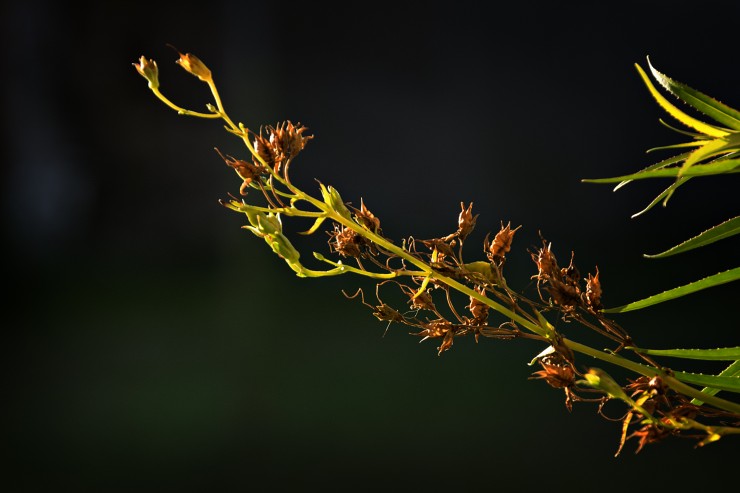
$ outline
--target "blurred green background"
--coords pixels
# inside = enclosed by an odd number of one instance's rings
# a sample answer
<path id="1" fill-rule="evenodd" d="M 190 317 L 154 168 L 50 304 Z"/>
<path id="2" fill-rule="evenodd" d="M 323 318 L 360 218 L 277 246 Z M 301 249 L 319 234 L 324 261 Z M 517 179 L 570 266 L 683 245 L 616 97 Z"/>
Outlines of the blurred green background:
<path id="1" fill-rule="evenodd" d="M 667 155 L 644 150 L 684 140 L 657 123 L 662 114 L 632 67 L 649 56 L 658 70 L 738 108 L 740 71 L 730 56 L 737 34 L 724 23 L 703 21 L 703 16 L 738 19 L 738 2 L 678 5 L 665 2 L 554 3 L 491 7 L 483 3 L 322 5 L 308 2 L 76 3 L 38 1 L 3 3 L 3 207 L 6 285 L 7 382 L 5 442 L 11 456 L 4 491 L 378 491 L 383 490 L 622 491 L 648 484 L 671 490 L 727 483 L 739 444 L 731 438 L 694 451 L 694 441 L 678 439 L 650 446 L 635 456 L 635 441 L 614 459 L 621 424 L 602 419 L 588 403 L 566 411 L 562 393 L 528 377 L 533 370 L 526 363 L 543 348 L 531 342 L 460 339 L 440 358 L 434 340 L 419 344 L 405 328 L 380 324 L 360 302 L 346 300 L 340 292 L 373 287 L 360 278 L 299 279 L 257 239 L 241 229 L 244 219 L 217 204 L 240 184 L 212 148 L 244 158 L 243 148 L 216 123 L 180 117 L 153 98 L 131 64 L 143 55 L 158 61 L 163 92 L 180 104 L 200 111 L 209 100 L 206 87 L 177 67 L 167 42 L 198 56 L 213 70 L 228 112 L 252 128 L 289 119 L 307 125 L 315 136 L 293 167 L 294 181 L 315 191 L 314 177 L 339 189 L 346 201 L 367 203 L 390 238 L 428 238 L 454 232 L 461 201 L 481 214 L 467 250 L 471 260 L 483 255 L 474 245 L 503 221 L 520 225 L 507 266 L 510 286 L 531 290 L 534 267 L 526 250 L 539 246 L 541 231 L 563 263 L 573 250 L 584 274 L 598 265 L 608 307 L 623 304 L 737 265 L 737 243 L 725 242 L 666 260 L 643 260 L 738 213 L 737 187 L 732 178 L 696 180 L 679 190 L 669 206 L 631 220 L 667 183 L 639 182 L 613 194 L 609 185 L 580 184 L 580 179 L 633 172 Z M 737 286 L 729 285 L 617 319 L 645 347 L 710 347 L 737 344 Z M 296 239 L 305 252 L 325 249 L 325 237 Z M 604 342 L 560 323 L 565 335 L 600 345 Z M 614 404 L 605 411 L 617 419 L 624 409 Z M 286 223 L 287 231 L 305 229 L 306 223 Z"/>

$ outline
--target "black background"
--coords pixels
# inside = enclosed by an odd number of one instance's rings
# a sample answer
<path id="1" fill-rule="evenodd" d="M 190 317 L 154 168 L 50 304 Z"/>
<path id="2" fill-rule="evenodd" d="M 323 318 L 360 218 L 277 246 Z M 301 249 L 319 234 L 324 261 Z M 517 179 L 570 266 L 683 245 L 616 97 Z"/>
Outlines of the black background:
<path id="1" fill-rule="evenodd" d="M 228 112 L 251 128 L 286 120 L 304 123 L 315 136 L 293 167 L 294 181 L 316 192 L 315 178 L 338 188 L 347 202 L 366 201 L 390 238 L 443 236 L 455 230 L 461 201 L 481 214 L 471 245 L 504 222 L 521 225 L 507 267 L 510 286 L 532 290 L 529 248 L 539 246 L 541 231 L 563 262 L 573 249 L 582 272 L 599 267 L 607 306 L 623 304 L 734 266 L 738 244 L 728 241 L 666 260 L 645 260 L 641 254 L 659 252 L 737 213 L 737 193 L 731 177 L 694 180 L 679 190 L 668 206 L 631 220 L 667 183 L 637 182 L 613 194 L 610 185 L 583 184 L 580 179 L 631 173 L 668 155 L 646 149 L 686 140 L 657 122 L 664 115 L 648 93 L 633 66 L 649 57 L 659 71 L 739 108 L 740 71 L 734 58 L 738 2 L 526 3 L 499 8 L 485 3 L 349 3 L 333 7 L 308 2 L 76 3 L 34 1 L 3 3 L 3 206 L 6 294 L 6 436 L 11 471 L 4 481 L 10 491 L 136 491 L 481 490 L 622 491 L 648 484 L 666 490 L 726 483 L 737 456 L 737 439 L 730 438 L 697 450 L 692 440 L 670 440 L 634 454 L 635 441 L 614 459 L 621 424 L 601 419 L 590 404 L 565 410 L 562 393 L 528 378 L 530 359 L 543 348 L 535 343 L 461 339 L 440 358 L 434 340 L 420 344 L 401 327 L 384 328 L 361 303 L 344 300 L 341 291 L 373 286 L 360 278 L 299 279 L 242 226 L 245 220 L 217 204 L 240 185 L 212 148 L 245 158 L 244 148 L 217 123 L 179 116 L 155 99 L 131 64 L 143 55 L 158 61 L 163 92 L 179 104 L 200 111 L 209 100 L 208 89 L 173 63 L 177 56 L 166 44 L 197 55 L 212 69 Z M 736 286 L 728 285 L 617 318 L 644 347 L 711 347 L 737 344 Z M 326 248 L 320 237 L 295 239 L 305 254 Z M 561 324 L 566 335 L 601 346 L 604 342 Z M 305 228 L 303 223 L 285 222 L 289 232 Z M 618 418 L 623 410 L 616 404 L 605 412 Z"/>

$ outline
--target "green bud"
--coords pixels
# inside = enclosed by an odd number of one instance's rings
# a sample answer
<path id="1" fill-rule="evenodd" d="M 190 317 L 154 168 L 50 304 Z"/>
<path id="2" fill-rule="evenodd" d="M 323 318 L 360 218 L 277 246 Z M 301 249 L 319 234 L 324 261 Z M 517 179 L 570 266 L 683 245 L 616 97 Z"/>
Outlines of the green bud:
<path id="1" fill-rule="evenodd" d="M 607 373 L 605 371 L 598 368 L 591 368 L 584 376 L 586 380 L 579 381 L 579 382 L 603 391 L 613 398 L 617 398 L 631 404 L 634 404 L 631 398 L 625 393 L 620 385 Z"/>
<path id="2" fill-rule="evenodd" d="M 351 215 L 340 195 L 338 191 L 331 186 L 327 187 L 320 183 L 320 186 L 322 197 L 325 203 L 331 207 L 331 209 L 348 219 L 351 219 Z"/>

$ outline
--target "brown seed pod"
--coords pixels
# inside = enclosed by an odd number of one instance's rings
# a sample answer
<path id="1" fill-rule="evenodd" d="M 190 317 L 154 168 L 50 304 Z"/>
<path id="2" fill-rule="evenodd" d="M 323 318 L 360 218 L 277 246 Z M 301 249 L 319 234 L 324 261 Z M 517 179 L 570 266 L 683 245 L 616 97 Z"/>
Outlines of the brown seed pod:
<path id="1" fill-rule="evenodd" d="M 586 280 L 586 294 L 585 292 L 586 303 L 592 310 L 597 311 L 601 309 L 602 305 L 601 301 L 602 291 L 599 279 L 599 272 L 597 266 L 595 275 L 589 274 Z"/>
<path id="2" fill-rule="evenodd" d="M 333 231 L 327 232 L 330 236 L 329 245 L 331 251 L 339 254 L 344 257 L 352 257 L 356 258 L 364 256 L 362 247 L 364 238 L 351 229 L 335 223 Z"/>
<path id="3" fill-rule="evenodd" d="M 240 190 L 240 195 L 247 195 L 247 188 L 254 180 L 258 180 L 260 175 L 265 175 L 266 173 L 265 168 L 260 164 L 253 164 L 246 161 L 236 159 L 230 156 L 224 156 L 217 148 L 216 151 L 218 153 L 228 166 L 232 167 L 243 181 Z"/>
<path id="4" fill-rule="evenodd" d="M 488 234 L 484 241 L 484 250 L 489 260 L 493 263 L 501 264 L 505 258 L 505 254 L 511 250 L 511 246 L 515 232 L 521 228 L 521 225 L 512 230 L 510 221 L 505 227 L 502 221 L 500 231 L 495 236 L 493 242 L 489 243 Z"/>
<path id="5" fill-rule="evenodd" d="M 458 220 L 458 228 L 457 235 L 462 242 L 472 232 L 474 228 L 479 215 L 472 216 L 472 209 L 473 203 L 471 202 L 466 210 L 464 203 L 461 202 L 461 211 Z"/>
<path id="6" fill-rule="evenodd" d="M 291 159 L 297 155 L 305 146 L 308 140 L 314 137 L 301 135 L 307 130 L 307 127 L 301 125 L 295 126 L 290 121 L 286 121 L 273 126 L 264 127 L 268 137 L 262 137 L 262 128 L 257 136 L 256 134 L 253 144 L 254 148 L 257 153 L 264 161 L 266 165 L 272 167 L 276 173 L 280 172 L 281 168 Z"/>
<path id="7" fill-rule="evenodd" d="M 361 205 L 360 209 L 353 208 L 354 210 L 355 220 L 360 224 L 372 232 L 380 234 L 380 221 L 365 205 L 363 200 L 361 198 Z"/>
<path id="8" fill-rule="evenodd" d="M 475 325 L 486 325 L 487 323 L 489 308 L 486 304 L 473 297 L 470 297 L 470 302 L 467 308 L 469 309 L 473 317 Z M 480 287 L 477 291 L 484 295 L 485 295 L 485 289 Z"/>
<path id="9" fill-rule="evenodd" d="M 547 280 L 559 277 L 560 271 L 555 255 L 551 251 L 551 243 L 545 246 L 543 241 L 543 247 L 539 249 L 536 253 L 531 253 L 531 257 L 537 266 L 539 272 L 533 277 L 538 279 L 538 284 Z"/>

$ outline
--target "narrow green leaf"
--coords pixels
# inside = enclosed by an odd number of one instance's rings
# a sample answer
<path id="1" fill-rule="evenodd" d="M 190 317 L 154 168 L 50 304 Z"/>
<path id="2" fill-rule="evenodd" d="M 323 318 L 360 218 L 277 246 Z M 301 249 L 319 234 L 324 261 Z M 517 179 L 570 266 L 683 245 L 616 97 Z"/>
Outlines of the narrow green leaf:
<path id="1" fill-rule="evenodd" d="M 727 152 L 727 151 L 732 149 L 732 145 L 723 139 L 714 139 L 707 142 L 700 147 L 694 150 L 684 162 L 680 169 L 679 176 L 687 176 L 687 172 L 691 167 L 704 160 Z"/>
<path id="2" fill-rule="evenodd" d="M 736 377 L 740 376 L 740 360 L 732 362 L 725 370 L 724 370 L 717 375 L 719 376 Z M 720 390 L 715 388 L 709 387 L 704 387 L 701 392 L 710 396 L 716 395 Z M 704 404 L 704 401 L 695 398 L 690 402 L 693 404 L 699 406 Z"/>
<path id="3" fill-rule="evenodd" d="M 676 371 L 672 374 L 675 378 L 683 382 L 719 390 L 724 390 L 734 392 L 740 392 L 740 377 L 734 376 L 725 376 L 709 375 Z"/>
<path id="4" fill-rule="evenodd" d="M 740 159 L 720 159 L 707 164 L 695 165 L 681 175 L 685 177 L 715 175 L 729 173 L 736 173 L 740 172 Z M 653 178 L 674 178 L 679 176 L 680 168 L 676 167 L 665 168 L 642 171 L 630 174 L 607 178 L 585 179 L 580 180 L 585 183 L 615 183 L 627 180 L 635 180 Z"/>
<path id="5" fill-rule="evenodd" d="M 740 233 L 740 216 L 737 216 L 709 229 L 694 237 L 661 253 L 652 255 L 645 254 L 644 257 L 649 258 L 663 258 L 695 249 L 735 235 Z"/>
<path id="6" fill-rule="evenodd" d="M 687 295 L 707 288 L 713 287 L 740 279 L 740 266 L 726 271 L 715 274 L 683 286 L 678 287 L 650 297 L 618 307 L 609 309 L 601 310 L 605 313 L 622 313 L 640 309 Z"/>
<path id="7" fill-rule="evenodd" d="M 686 152 L 663 160 L 646 167 L 639 171 L 642 172 L 651 171 L 656 169 L 660 169 L 665 167 L 682 161 L 687 158 L 690 152 Z M 617 190 L 633 180 L 632 179 L 628 179 L 622 181 L 616 185 L 613 191 L 617 191 Z"/>
<path id="8" fill-rule="evenodd" d="M 714 137 L 721 137 L 727 135 L 727 131 L 719 129 L 711 125 L 707 124 L 692 117 L 683 112 L 668 101 L 655 87 L 639 64 L 635 64 L 638 72 L 654 98 L 662 108 L 677 120 L 687 126 L 707 135 Z"/>
<path id="9" fill-rule="evenodd" d="M 662 350 L 646 349 L 634 347 L 629 347 L 625 349 L 631 349 L 642 354 L 671 357 L 686 359 L 693 359 L 709 361 L 719 360 L 722 361 L 731 361 L 740 359 L 740 346 L 730 347 L 711 349 L 676 349 Z"/>
<path id="10" fill-rule="evenodd" d="M 642 210 L 632 215 L 631 218 L 635 218 L 645 213 L 651 209 L 660 202 L 664 198 L 667 200 L 675 191 L 679 187 L 691 179 L 687 177 L 683 177 L 679 178 L 670 185 L 662 192 L 656 197 Z M 665 201 L 664 204 L 665 207 Z"/>
<path id="11" fill-rule="evenodd" d="M 677 144 L 662 146 L 651 148 L 645 152 L 650 153 L 657 151 L 679 149 L 690 147 L 700 147 L 704 145 L 706 141 L 704 140 L 698 140 Z"/>
<path id="12" fill-rule="evenodd" d="M 740 112 L 682 83 L 673 80 L 655 69 L 650 62 L 648 56 L 648 64 L 654 78 L 667 90 L 681 100 L 690 105 L 719 123 L 736 130 L 740 130 Z"/>
<path id="13" fill-rule="evenodd" d="M 659 121 L 662 125 L 673 131 L 693 138 L 693 139 L 700 140 L 707 138 L 705 135 L 680 129 L 669 124 L 661 118 Z"/>

